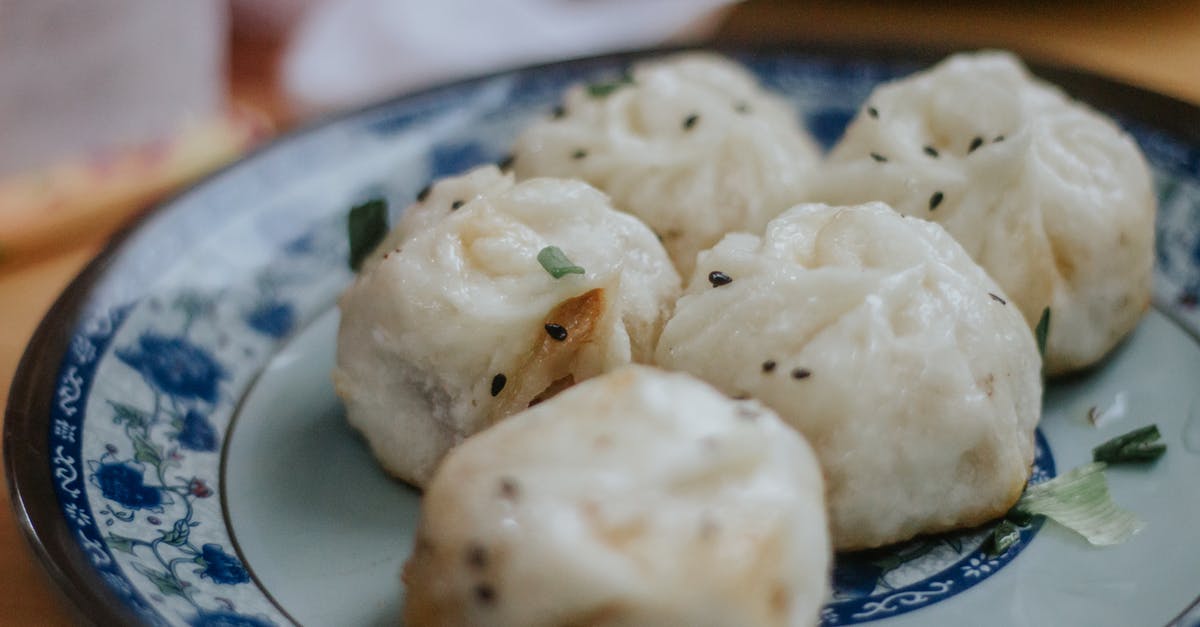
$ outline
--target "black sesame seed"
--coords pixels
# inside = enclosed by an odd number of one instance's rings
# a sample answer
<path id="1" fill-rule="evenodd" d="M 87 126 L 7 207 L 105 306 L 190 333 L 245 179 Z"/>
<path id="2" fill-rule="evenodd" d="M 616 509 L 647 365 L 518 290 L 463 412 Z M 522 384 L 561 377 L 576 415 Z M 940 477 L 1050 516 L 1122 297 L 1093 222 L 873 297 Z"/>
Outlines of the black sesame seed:
<path id="1" fill-rule="evenodd" d="M 994 293 L 989 292 L 989 296 L 996 301 L 1003 305 L 1007 304 L 1005 299 Z"/>
<path id="2" fill-rule="evenodd" d="M 486 548 L 479 544 L 471 544 L 468 548 L 466 556 L 466 561 L 469 566 L 480 569 L 485 568 L 488 562 L 488 554 Z"/>
<path id="3" fill-rule="evenodd" d="M 506 384 L 507 378 L 502 372 L 494 376 L 491 383 L 491 396 L 495 397 L 503 390 Z"/>
<path id="4" fill-rule="evenodd" d="M 871 107 L 867 107 L 866 111 L 871 118 L 877 119 L 879 116 L 878 110 L 873 106 Z"/>
<path id="5" fill-rule="evenodd" d="M 932 211 L 936 209 L 940 205 L 944 198 L 943 192 L 939 191 L 935 191 L 930 198 L 929 203 L 929 210 Z"/>
<path id="6" fill-rule="evenodd" d="M 743 401 L 744 400 L 749 400 L 751 397 L 749 393 L 741 392 L 731 397 L 735 400 Z"/>
<path id="7" fill-rule="evenodd" d="M 510 478 L 505 477 L 500 480 L 500 493 L 502 497 L 512 500 L 518 496 L 519 492 L 519 487 L 516 481 Z"/>
<path id="8" fill-rule="evenodd" d="M 742 114 L 746 114 L 750 112 L 750 108 L 748 104 L 744 102 L 739 102 L 735 104 L 735 111 Z"/>
<path id="9" fill-rule="evenodd" d="M 495 602 L 496 594 L 496 590 L 489 584 L 483 583 L 475 586 L 475 596 L 478 601 L 483 604 L 491 604 Z"/>
<path id="10" fill-rule="evenodd" d="M 552 111 L 552 117 L 556 119 L 560 119 L 566 115 L 566 110 L 564 106 L 560 104 L 555 106 Z"/>
<path id="11" fill-rule="evenodd" d="M 718 287 L 726 285 L 732 282 L 733 280 L 730 276 L 720 271 L 711 271 L 708 276 L 709 281 L 713 287 Z"/>
<path id="12" fill-rule="evenodd" d="M 1001 142 L 1005 140 L 1005 136 L 1003 135 L 998 135 L 992 140 L 994 144 L 995 143 Z"/>
<path id="13" fill-rule="evenodd" d="M 464 205 L 464 201 L 460 200 L 456 200 L 452 202 L 451 206 L 451 210 L 456 210 L 460 208 Z"/>
<path id="14" fill-rule="evenodd" d="M 933 158 L 939 158 L 939 152 L 933 147 L 929 145 L 925 145 L 923 149 L 924 153 Z"/>
<path id="15" fill-rule="evenodd" d="M 565 327 L 555 323 L 548 323 L 544 325 L 544 329 L 551 338 L 558 341 L 563 341 L 567 339 L 568 333 Z"/>
<path id="16" fill-rule="evenodd" d="M 432 183 L 429 183 L 418 192 L 416 196 L 417 201 L 421 202 L 425 201 L 428 197 L 431 191 Z"/>
<path id="17" fill-rule="evenodd" d="M 499 161 L 497 165 L 502 171 L 507 170 L 511 168 L 515 161 L 515 155 L 510 153 L 505 156 Z"/>
<path id="18" fill-rule="evenodd" d="M 696 114 L 691 114 L 685 118 L 682 125 L 684 130 L 689 130 L 693 128 L 698 121 L 700 115 Z"/>
<path id="19" fill-rule="evenodd" d="M 576 160 L 585 158 L 588 154 L 586 150 L 582 149 L 577 149 L 571 156 Z"/>
<path id="20" fill-rule="evenodd" d="M 878 153 L 872 152 L 870 154 L 871 158 L 880 163 L 889 161 L 886 157 Z"/>
<path id="21" fill-rule="evenodd" d="M 791 375 L 793 378 L 798 380 L 805 379 L 811 376 L 811 371 L 803 368 L 797 368 L 791 371 Z"/>
<path id="22" fill-rule="evenodd" d="M 968 154 L 972 153 L 982 145 L 984 141 L 982 137 L 976 136 L 971 142 L 968 149 Z"/>
<path id="23" fill-rule="evenodd" d="M 767 373 L 771 372 L 775 370 L 777 363 L 773 360 L 767 360 L 762 363 L 762 371 Z"/>

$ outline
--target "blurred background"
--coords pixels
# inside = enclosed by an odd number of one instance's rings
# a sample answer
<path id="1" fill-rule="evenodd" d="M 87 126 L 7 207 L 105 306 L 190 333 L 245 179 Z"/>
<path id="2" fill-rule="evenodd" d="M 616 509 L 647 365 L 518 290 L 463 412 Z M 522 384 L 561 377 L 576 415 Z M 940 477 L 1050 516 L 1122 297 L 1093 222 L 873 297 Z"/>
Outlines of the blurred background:
<path id="1" fill-rule="evenodd" d="M 831 43 L 918 48 L 1010 48 L 1031 60 L 1085 69 L 1200 104 L 1200 2 L 1167 1 L 1138 3 L 1097 0 L 962 2 L 851 0 L 489 0 L 0 0 L 0 405 L 7 400 L 8 386 L 26 341 L 52 301 L 115 231 L 163 197 L 280 133 L 331 113 L 434 84 L 509 67 L 624 49 L 683 44 Z M 5 493 L 0 505 L 0 625 L 67 625 L 67 615 L 21 539 Z"/>

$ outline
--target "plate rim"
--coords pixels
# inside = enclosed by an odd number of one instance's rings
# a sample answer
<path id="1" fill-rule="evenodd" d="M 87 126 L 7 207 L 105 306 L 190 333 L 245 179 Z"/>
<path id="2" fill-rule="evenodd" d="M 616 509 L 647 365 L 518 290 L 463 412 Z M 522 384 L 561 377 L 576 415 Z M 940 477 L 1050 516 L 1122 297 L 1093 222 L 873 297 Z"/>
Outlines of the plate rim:
<path id="1" fill-rule="evenodd" d="M 268 152 L 284 149 L 294 141 L 332 126 L 379 111 L 399 108 L 502 76 L 535 73 L 552 69 L 618 63 L 687 51 L 707 51 L 736 56 L 804 56 L 835 63 L 909 63 L 927 66 L 955 52 L 993 48 L 908 43 L 862 44 L 817 41 L 755 44 L 711 42 L 684 46 L 659 46 L 577 57 L 507 68 L 383 98 L 359 107 L 323 115 L 278 136 L 145 209 L 110 237 L 103 247 L 67 285 L 40 320 L 17 365 L 10 387 L 3 425 L 3 466 L 13 514 L 24 540 L 71 615 L 83 624 L 143 624 L 135 612 L 111 591 L 72 536 L 55 493 L 49 451 L 50 416 L 57 376 L 89 296 L 133 235 L 142 229 L 151 219 L 235 169 L 250 166 Z M 1050 81 L 1072 96 L 1094 107 L 1116 111 L 1144 125 L 1200 147 L 1200 104 L 1083 68 L 1045 60 L 1034 51 L 1012 49 L 1035 75 Z M 1200 605 L 1200 594 L 1167 624 L 1176 625 Z"/>

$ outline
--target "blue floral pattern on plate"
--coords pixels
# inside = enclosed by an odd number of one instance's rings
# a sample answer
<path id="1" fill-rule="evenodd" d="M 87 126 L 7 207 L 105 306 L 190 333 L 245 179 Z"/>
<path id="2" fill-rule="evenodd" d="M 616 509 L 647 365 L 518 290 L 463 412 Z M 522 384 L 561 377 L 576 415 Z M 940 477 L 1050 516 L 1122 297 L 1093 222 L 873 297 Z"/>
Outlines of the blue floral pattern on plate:
<path id="1" fill-rule="evenodd" d="M 222 441 L 237 395 L 277 345 L 297 325 L 294 307 L 328 302 L 349 276 L 339 265 L 346 254 L 341 239 L 330 234 L 338 224 L 319 222 L 311 236 L 284 245 L 287 254 L 259 269 L 251 282 L 254 290 L 170 290 L 154 293 L 132 307 L 122 307 L 88 324 L 74 339 L 64 367 L 51 433 L 58 492 L 65 514 L 93 562 L 116 593 L 149 624 L 228 625 L 277 625 L 291 622 L 256 585 L 234 547 L 221 512 L 219 470 Z"/>
<path id="2" fill-rule="evenodd" d="M 254 579 L 253 564 L 244 563 L 223 517 L 221 459 L 224 438 L 238 401 L 281 342 L 329 307 L 351 276 L 345 265 L 344 210 L 367 195 L 382 193 L 400 208 L 430 179 L 504 154 L 517 128 L 550 108 L 568 82 L 617 74 L 625 61 L 611 58 L 510 73 L 446 88 L 370 109 L 286 140 L 168 204 L 121 244 L 107 271 L 91 286 L 60 369 L 48 434 L 51 466 L 62 515 L 78 545 L 117 599 L 150 625 L 275 625 L 293 622 Z M 994 559 L 978 551 L 986 530 L 962 532 L 839 559 L 836 594 L 821 614 L 825 625 L 844 625 L 912 611 L 972 587 L 1005 566 L 1032 538 L 1037 527 L 1023 531 L 1019 546 Z M 1194 332 L 1200 328 L 1200 149 L 1148 126 L 1126 120 L 1156 170 L 1161 200 L 1156 303 Z M 784 52 L 744 55 L 742 60 L 796 104 L 798 115 L 827 147 L 875 84 L 916 68 L 910 63 L 849 62 Z M 1039 441 L 1039 479 L 1054 474 L 1048 443 Z"/>

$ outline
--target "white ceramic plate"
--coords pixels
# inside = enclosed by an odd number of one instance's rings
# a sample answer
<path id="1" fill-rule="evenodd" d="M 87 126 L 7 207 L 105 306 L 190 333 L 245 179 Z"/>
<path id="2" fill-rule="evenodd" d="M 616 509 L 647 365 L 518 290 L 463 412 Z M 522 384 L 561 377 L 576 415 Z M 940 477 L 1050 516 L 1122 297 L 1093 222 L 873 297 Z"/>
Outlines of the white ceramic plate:
<path id="1" fill-rule="evenodd" d="M 345 420 L 330 381 L 336 326 L 335 298 L 349 280 L 344 215 L 358 201 L 381 194 L 402 208 L 428 180 L 502 157 L 520 126 L 550 109 L 567 83 L 611 77 L 643 53 L 577 61 L 504 73 L 385 103 L 292 135 L 169 202 L 110 247 L 65 293 L 36 334 L 13 387 L 5 428 L 6 462 L 17 511 L 45 564 L 85 617 L 99 623 L 195 625 L 395 625 L 403 592 L 398 575 L 411 543 L 420 495 L 383 474 Z M 1195 339 L 1200 317 L 1200 111 L 1175 100 L 1072 72 L 1042 70 L 1070 91 L 1117 116 L 1141 143 L 1154 168 L 1161 196 L 1156 308 L 1109 360 L 1087 375 L 1052 383 L 1047 394 L 1035 481 L 1089 460 L 1091 447 L 1114 435 L 1154 421 L 1161 428 L 1170 450 L 1154 467 L 1108 471 L 1114 499 L 1146 520 L 1147 529 L 1122 546 L 1098 549 L 1053 524 L 1034 525 L 1015 548 L 995 559 L 979 551 L 986 527 L 838 558 L 835 594 L 821 616 L 826 626 L 883 620 L 889 625 L 1124 625 L 1197 624 L 1197 613 L 1185 616 L 1200 590 L 1200 348 Z M 734 53 L 771 87 L 791 98 L 803 122 L 828 146 L 875 84 L 920 68 L 934 57 L 827 50 L 776 49 Z M 1124 417 L 1097 429 L 1086 420 L 1087 409 L 1125 403 Z"/>

